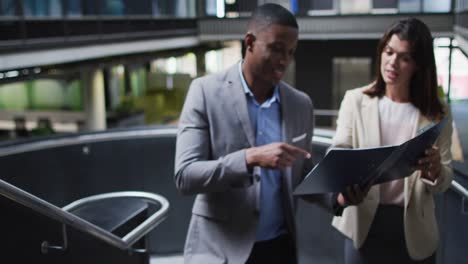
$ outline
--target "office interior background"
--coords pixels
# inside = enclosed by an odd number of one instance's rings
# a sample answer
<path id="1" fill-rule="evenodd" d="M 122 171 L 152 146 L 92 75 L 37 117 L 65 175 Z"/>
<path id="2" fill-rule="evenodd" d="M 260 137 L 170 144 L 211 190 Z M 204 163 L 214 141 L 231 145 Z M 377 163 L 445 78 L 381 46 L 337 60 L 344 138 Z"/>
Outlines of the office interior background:
<path id="1" fill-rule="evenodd" d="M 437 263 L 467 263 L 468 221 L 468 165 L 465 160 L 468 150 L 468 0 L 143 0 L 0 0 L 0 155 L 1 179 L 61 208 L 74 201 L 90 195 L 116 191 L 137 190 L 158 193 L 167 198 L 171 207 L 166 220 L 145 236 L 143 245 L 154 263 L 169 261 L 167 256 L 175 256 L 175 263 L 179 263 L 193 199 L 179 195 L 172 183 L 175 128 L 190 83 L 194 78 L 223 70 L 240 60 L 244 51 L 243 40 L 247 20 L 255 6 L 268 2 L 276 2 L 290 9 L 297 17 L 300 26 L 298 48 L 284 80 L 311 96 L 315 106 L 317 131 L 313 141 L 318 160 L 323 156 L 333 134 L 338 107 L 346 90 L 365 85 L 374 79 L 377 42 L 387 27 L 398 19 L 410 16 L 421 18 L 430 28 L 434 38 L 438 82 L 442 96 L 449 104 L 454 117 L 453 154 L 456 173 L 455 186 L 448 193 L 437 198 L 437 209 L 442 240 Z M 342 239 L 330 226 L 330 217 L 311 205 L 300 204 L 298 215 L 300 233 L 301 262 L 341 263 L 344 255 L 341 251 Z M 26 231 L 42 237 L 58 231 L 37 232 L 42 227 L 39 223 Z M 101 252 L 104 260 L 118 252 L 107 248 Z M 37 255 L 46 261 L 57 252 Z M 18 227 L 15 232 L 26 236 L 25 230 Z M 11 223 L 28 224 L 13 217 Z M 311 218 L 318 230 L 307 225 Z M 16 207 L 7 202 L 8 209 Z"/>

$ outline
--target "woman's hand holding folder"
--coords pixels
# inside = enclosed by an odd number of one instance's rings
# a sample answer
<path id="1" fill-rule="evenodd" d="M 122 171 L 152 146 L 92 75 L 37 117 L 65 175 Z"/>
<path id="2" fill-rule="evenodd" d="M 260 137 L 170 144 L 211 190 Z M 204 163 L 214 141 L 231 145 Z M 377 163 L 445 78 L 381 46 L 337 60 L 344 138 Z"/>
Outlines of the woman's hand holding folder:
<path id="1" fill-rule="evenodd" d="M 366 185 L 361 187 L 359 184 L 355 184 L 351 186 L 347 186 L 345 192 L 343 193 L 339 193 L 337 197 L 337 201 L 340 206 L 345 207 L 351 205 L 357 205 L 361 203 L 367 195 L 369 191 L 371 186 L 373 185 L 373 181 L 368 182 Z"/>
<path id="2" fill-rule="evenodd" d="M 421 177 L 430 181 L 435 182 L 439 176 L 440 175 L 441 167 L 441 158 L 440 151 L 436 146 L 432 146 L 432 147 L 426 150 L 425 152 L 425 156 L 419 159 L 418 162 L 418 169 L 421 170 Z"/>

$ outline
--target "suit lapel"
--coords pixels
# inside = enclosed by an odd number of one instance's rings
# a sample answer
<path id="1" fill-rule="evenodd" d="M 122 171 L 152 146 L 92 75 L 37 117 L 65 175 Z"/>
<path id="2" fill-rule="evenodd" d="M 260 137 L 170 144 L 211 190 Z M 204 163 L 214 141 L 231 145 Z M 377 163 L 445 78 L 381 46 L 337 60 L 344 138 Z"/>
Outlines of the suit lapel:
<path id="1" fill-rule="evenodd" d="M 294 100 L 291 96 L 289 92 L 287 87 L 280 82 L 278 87 L 279 91 L 281 108 L 281 117 L 282 141 L 289 144 L 292 142 L 292 138 L 294 134 L 295 126 L 295 115 L 297 115 L 292 108 L 294 105 Z M 285 185 L 288 190 L 288 193 L 292 193 L 292 173 L 291 166 L 282 171 L 283 181 Z"/>
<path id="2" fill-rule="evenodd" d="M 379 111 L 378 104 L 379 98 L 375 96 L 376 97 L 363 96 L 361 103 L 361 112 L 362 119 L 361 121 L 364 128 L 364 142 L 363 147 L 376 147 L 381 146 L 380 128 L 380 124 Z M 380 186 L 376 184 L 369 192 L 369 197 L 375 197 L 375 199 L 379 200 Z"/>
<path id="3" fill-rule="evenodd" d="M 296 128 L 296 124 L 295 120 L 298 113 L 294 113 L 293 107 L 295 102 L 290 93 L 287 87 L 280 82 L 278 86 L 280 99 L 281 111 L 281 117 L 282 141 L 286 143 L 291 144 L 294 133 Z M 286 207 L 287 205 L 292 212 L 293 208 L 294 208 L 293 201 L 290 197 L 293 191 L 292 174 L 292 167 L 289 167 L 281 171 L 283 188 L 286 188 L 287 191 L 283 193 L 284 197 L 283 201 L 288 201 Z M 292 228 L 294 225 L 294 221 L 286 214 L 288 223 Z"/>
<path id="4" fill-rule="evenodd" d="M 282 141 L 286 143 L 291 143 L 291 138 L 292 138 L 295 127 L 294 128 L 295 123 L 294 122 L 295 114 L 292 108 L 290 107 L 294 106 L 294 102 L 287 90 L 287 87 L 286 87 L 280 83 L 279 86 L 280 101 L 281 107 L 281 111 Z"/>
<path id="5" fill-rule="evenodd" d="M 250 145 L 255 147 L 255 138 L 254 131 L 252 127 L 248 110 L 246 98 L 239 75 L 238 64 L 236 64 L 228 70 L 227 78 L 227 82 L 225 84 L 225 88 L 229 91 L 230 95 L 230 101 L 234 110 L 237 114 L 237 116 L 240 121 L 243 130 L 247 138 Z"/>
<path id="6" fill-rule="evenodd" d="M 364 96 L 362 100 L 362 122 L 366 124 L 364 127 L 365 129 L 364 133 L 365 135 L 365 147 L 376 147 L 381 145 L 380 130 L 380 121 L 379 116 L 378 101 L 379 101 L 378 97 L 372 97 Z"/>

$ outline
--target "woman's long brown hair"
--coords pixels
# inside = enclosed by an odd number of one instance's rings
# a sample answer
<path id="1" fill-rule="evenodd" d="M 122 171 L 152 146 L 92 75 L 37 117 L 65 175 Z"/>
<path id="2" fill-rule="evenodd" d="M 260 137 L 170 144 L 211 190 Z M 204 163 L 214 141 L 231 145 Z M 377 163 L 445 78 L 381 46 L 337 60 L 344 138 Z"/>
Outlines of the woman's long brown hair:
<path id="1" fill-rule="evenodd" d="M 378 44 L 377 51 L 376 74 L 376 82 L 369 88 L 363 92 L 372 97 L 376 96 L 381 97 L 385 94 L 385 89 L 386 85 L 383 79 L 381 70 L 380 68 L 382 53 L 390 39 L 395 34 L 401 39 L 409 42 L 411 49 L 411 55 L 415 62 L 417 68 L 410 82 L 409 100 L 423 115 L 432 120 L 439 120 L 443 117 L 445 113 L 443 105 L 438 97 L 438 93 L 436 69 L 434 55 L 433 41 L 429 28 L 421 21 L 414 18 L 408 18 L 399 21 L 392 25 L 385 33 Z"/>

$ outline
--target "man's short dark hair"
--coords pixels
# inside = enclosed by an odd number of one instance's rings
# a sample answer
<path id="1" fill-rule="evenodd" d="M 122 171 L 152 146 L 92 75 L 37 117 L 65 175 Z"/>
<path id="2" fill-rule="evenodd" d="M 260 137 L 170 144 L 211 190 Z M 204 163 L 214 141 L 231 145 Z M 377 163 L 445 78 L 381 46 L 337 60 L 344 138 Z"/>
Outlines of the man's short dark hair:
<path id="1" fill-rule="evenodd" d="M 255 10 L 248 24 L 248 29 L 251 30 L 267 27 L 268 26 L 274 24 L 292 27 L 298 29 L 298 25 L 295 16 L 289 11 L 281 5 L 271 3 L 267 3 L 260 6 Z"/>

